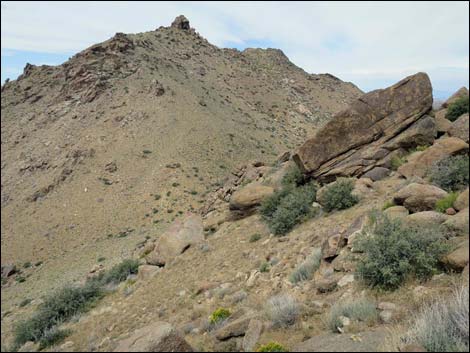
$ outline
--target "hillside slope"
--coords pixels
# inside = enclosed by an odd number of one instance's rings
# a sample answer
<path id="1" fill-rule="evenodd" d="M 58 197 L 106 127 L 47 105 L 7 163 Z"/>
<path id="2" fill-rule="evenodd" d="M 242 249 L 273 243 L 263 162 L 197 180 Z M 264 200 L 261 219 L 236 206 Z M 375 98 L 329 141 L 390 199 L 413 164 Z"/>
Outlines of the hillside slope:
<path id="1" fill-rule="evenodd" d="M 52 288 L 89 268 L 99 256 L 114 258 L 116 254 L 125 253 L 145 236 L 152 236 L 185 211 L 199 208 L 206 192 L 235 166 L 253 159 L 272 161 L 278 153 L 297 147 L 332 115 L 362 93 L 359 89 L 328 74 L 312 75 L 295 66 L 280 50 L 270 49 L 221 49 L 211 44 L 194 31 L 176 21 L 172 26 L 137 34 L 117 34 L 109 40 L 86 49 L 59 66 L 41 66 L 27 65 L 19 78 L 2 86 L 1 175 L 2 196 L 1 203 L 2 265 L 7 263 L 42 262 L 40 270 L 46 273 L 30 280 L 32 287 L 11 289 L 25 294 L 38 290 L 35 283 L 42 283 L 41 288 Z M 11 300 L 17 296 L 13 294 L 4 300 Z"/>

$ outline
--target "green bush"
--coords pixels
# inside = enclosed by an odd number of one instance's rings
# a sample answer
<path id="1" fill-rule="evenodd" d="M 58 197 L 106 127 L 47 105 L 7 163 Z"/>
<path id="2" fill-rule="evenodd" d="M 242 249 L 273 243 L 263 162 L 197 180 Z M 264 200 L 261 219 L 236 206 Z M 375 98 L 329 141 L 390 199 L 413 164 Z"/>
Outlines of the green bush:
<path id="1" fill-rule="evenodd" d="M 319 268 L 321 260 L 321 249 L 317 248 L 312 252 L 312 254 L 307 257 L 304 262 L 303 262 L 293 271 L 289 277 L 290 282 L 294 284 L 303 281 L 311 279 L 315 271 Z"/>
<path id="2" fill-rule="evenodd" d="M 438 186 L 448 191 L 457 191 L 466 188 L 469 183 L 469 156 L 467 154 L 461 155 L 453 156 L 438 162 L 432 166 L 428 174 L 432 182 Z"/>
<path id="3" fill-rule="evenodd" d="M 14 329 L 14 347 L 18 348 L 28 341 L 38 342 L 42 341 L 42 345 L 51 343 L 64 337 L 65 332 L 57 330 L 57 326 L 79 313 L 87 311 L 93 304 L 104 295 L 103 286 L 107 284 L 120 282 L 126 279 L 129 274 L 137 273 L 138 261 L 134 260 L 124 260 L 123 262 L 115 266 L 109 271 L 97 277 L 91 279 L 81 286 L 67 286 L 55 292 L 48 296 L 29 320 L 19 322 Z"/>
<path id="4" fill-rule="evenodd" d="M 354 187 L 353 180 L 345 178 L 340 178 L 330 185 L 327 186 L 322 197 L 323 201 L 323 205 L 326 211 L 330 212 L 333 210 L 340 210 L 349 208 L 353 206 L 358 202 L 358 198 L 352 194 Z"/>
<path id="5" fill-rule="evenodd" d="M 249 240 L 250 243 L 256 242 L 256 241 L 260 240 L 262 236 L 260 235 L 262 234 L 256 233 L 254 234 L 252 234 Z"/>
<path id="6" fill-rule="evenodd" d="M 268 224 L 270 230 L 276 235 L 282 235 L 287 233 L 296 225 L 311 216 L 313 211 L 311 205 L 315 199 L 316 191 L 313 184 L 307 184 L 300 187 L 295 187 L 292 185 L 286 186 L 280 191 L 276 192 L 270 197 L 263 202 L 260 208 L 260 212 L 263 218 Z"/>
<path id="7" fill-rule="evenodd" d="M 263 345 L 258 348 L 256 352 L 289 352 L 285 347 L 278 343 L 274 342 L 270 342 L 269 344 Z"/>
<path id="8" fill-rule="evenodd" d="M 338 302 L 332 307 L 328 316 L 327 321 L 328 326 L 333 332 L 337 332 L 338 328 L 342 328 L 342 323 L 339 317 L 343 316 L 353 320 L 364 322 L 369 325 L 373 324 L 378 320 L 378 315 L 375 303 L 365 298 L 361 298 L 361 299 L 344 302 Z"/>
<path id="9" fill-rule="evenodd" d="M 212 313 L 209 319 L 210 324 L 214 325 L 221 322 L 221 321 L 225 320 L 229 317 L 231 316 L 231 312 L 227 309 L 223 308 L 218 308 Z"/>
<path id="10" fill-rule="evenodd" d="M 466 97 L 462 97 L 458 99 L 454 102 L 449 105 L 447 109 L 446 118 L 451 121 L 454 121 L 460 117 L 461 115 L 469 112 L 469 98 L 467 95 Z"/>
<path id="11" fill-rule="evenodd" d="M 304 184 L 306 180 L 304 175 L 297 166 L 298 165 L 292 165 L 286 172 L 282 180 L 282 184 L 285 185 L 291 185 L 298 186 Z"/>
<path id="12" fill-rule="evenodd" d="M 383 215 L 377 217 L 372 226 L 368 231 L 357 239 L 358 246 L 365 254 L 358 264 L 356 275 L 368 285 L 382 289 L 392 290 L 397 288 L 411 276 L 424 280 L 429 278 L 437 271 L 439 259 L 450 249 L 446 243 L 443 230 L 438 227 L 426 227 L 414 228 L 403 226 L 399 220 L 391 220 Z"/>
<path id="13" fill-rule="evenodd" d="M 71 334 L 71 330 L 60 330 L 55 327 L 50 330 L 46 331 L 42 338 L 40 339 L 39 344 L 39 350 L 42 350 L 46 348 L 54 345 L 62 341 L 68 336 Z"/>
<path id="14" fill-rule="evenodd" d="M 261 264 L 259 270 L 262 273 L 269 272 L 270 268 L 270 266 L 269 262 L 265 262 Z"/>
<path id="15" fill-rule="evenodd" d="M 444 198 L 437 201 L 435 206 L 435 210 L 438 212 L 445 213 L 447 209 L 452 207 L 454 203 L 458 196 L 458 192 L 451 192 Z"/>
<path id="16" fill-rule="evenodd" d="M 406 157 L 402 157 L 394 156 L 391 160 L 391 169 L 395 171 L 401 166 L 407 162 L 407 161 Z"/>

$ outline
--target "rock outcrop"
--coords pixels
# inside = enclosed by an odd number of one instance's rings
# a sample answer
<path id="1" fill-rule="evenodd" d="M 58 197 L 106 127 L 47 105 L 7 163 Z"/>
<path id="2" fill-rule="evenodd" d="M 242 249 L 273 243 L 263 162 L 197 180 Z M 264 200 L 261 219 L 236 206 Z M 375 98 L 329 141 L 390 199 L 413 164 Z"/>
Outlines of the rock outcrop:
<path id="1" fill-rule="evenodd" d="M 166 232 L 159 238 L 153 251 L 146 256 L 146 262 L 151 265 L 164 266 L 176 257 L 186 251 L 189 247 L 204 241 L 203 224 L 200 215 L 190 214 L 182 221 L 178 220 L 174 222 Z"/>
<path id="2" fill-rule="evenodd" d="M 393 196 L 393 200 L 396 205 L 402 205 L 412 212 L 429 211 L 434 210 L 436 202 L 437 201 L 447 196 L 447 192 L 435 186 L 426 184 L 411 183 L 399 191 Z"/>
<path id="3" fill-rule="evenodd" d="M 392 152 L 404 147 L 408 148 L 423 144 L 431 144 L 436 131 L 434 119 L 426 114 L 432 109 L 432 87 L 428 76 L 424 73 L 419 73 L 402 80 L 396 84 L 386 89 L 369 92 L 356 100 L 345 110 L 337 114 L 312 138 L 306 141 L 293 156 L 294 161 L 306 173 L 316 178 L 329 180 L 341 176 L 356 176 L 361 175 L 378 166 L 383 166 Z"/>
<path id="4" fill-rule="evenodd" d="M 174 28 L 185 30 L 189 30 L 190 29 L 190 25 L 189 20 L 183 15 L 179 15 L 181 16 L 177 16 L 173 22 L 172 21 L 171 27 Z"/>
<path id="5" fill-rule="evenodd" d="M 451 136 L 459 138 L 463 140 L 467 143 L 469 143 L 469 114 L 467 113 L 462 115 L 457 119 L 457 120 L 453 122 L 448 131 L 449 136 Z"/>
<path id="6" fill-rule="evenodd" d="M 184 340 L 170 324 L 163 322 L 156 322 L 148 326 L 137 330 L 127 339 L 120 341 L 114 352 L 192 352 L 193 350 L 191 346 Z"/>
<path id="7" fill-rule="evenodd" d="M 442 104 L 442 108 L 446 108 L 457 100 L 463 97 L 468 97 L 469 95 L 469 91 L 466 87 L 462 87 L 457 91 Z"/>

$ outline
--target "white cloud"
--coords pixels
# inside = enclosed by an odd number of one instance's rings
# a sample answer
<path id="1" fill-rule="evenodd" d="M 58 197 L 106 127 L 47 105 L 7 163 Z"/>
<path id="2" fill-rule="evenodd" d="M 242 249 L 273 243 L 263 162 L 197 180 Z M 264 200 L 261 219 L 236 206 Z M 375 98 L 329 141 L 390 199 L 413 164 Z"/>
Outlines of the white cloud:
<path id="1" fill-rule="evenodd" d="M 468 2 L 321 2 L 79 2 L 7 2 L 2 2 L 1 28 L 2 49 L 12 49 L 59 53 L 79 51 L 97 42 L 105 40 L 117 32 L 139 32 L 152 30 L 162 25 L 169 25 L 176 15 L 185 14 L 200 33 L 216 45 L 223 46 L 230 42 L 243 44 L 248 41 L 266 41 L 282 49 L 293 62 L 310 72 L 330 72 L 344 79 L 364 81 L 381 78 L 398 80 L 403 74 L 419 71 L 449 71 L 467 72 L 464 78 L 454 78 L 468 85 L 469 49 L 469 7 Z M 340 50 L 334 50 L 337 44 Z"/>

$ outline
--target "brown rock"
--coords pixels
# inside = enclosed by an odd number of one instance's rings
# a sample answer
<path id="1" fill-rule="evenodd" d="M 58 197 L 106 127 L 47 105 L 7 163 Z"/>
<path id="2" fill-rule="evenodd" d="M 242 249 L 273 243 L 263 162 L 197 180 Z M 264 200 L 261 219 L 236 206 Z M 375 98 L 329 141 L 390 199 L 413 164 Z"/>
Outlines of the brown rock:
<path id="1" fill-rule="evenodd" d="M 405 79 L 386 89 L 369 92 L 352 103 L 349 108 L 337 114 L 310 139 L 303 144 L 293 157 L 298 166 L 307 173 L 311 174 L 315 177 L 331 178 L 336 175 L 357 175 L 366 171 L 365 167 L 373 165 L 389 153 L 386 149 L 380 148 L 385 142 L 389 141 L 415 122 L 431 109 L 432 101 L 432 90 L 429 78 L 425 73 L 418 73 Z"/>
<path id="2" fill-rule="evenodd" d="M 193 352 L 192 348 L 177 332 L 170 324 L 163 322 L 155 322 L 155 323 L 137 330 L 128 338 L 119 342 L 114 352 Z"/>
<path id="3" fill-rule="evenodd" d="M 453 205 L 456 210 L 462 210 L 465 208 L 469 207 L 469 188 L 467 188 L 467 189 L 460 193 L 455 201 Z"/>
<path id="4" fill-rule="evenodd" d="M 405 346 L 404 345 L 401 349 L 400 347 L 400 352 L 427 352 L 427 350 L 423 347 L 417 344 L 410 344 Z"/>
<path id="5" fill-rule="evenodd" d="M 455 215 L 450 217 L 444 224 L 445 227 L 458 235 L 468 235 L 469 233 L 469 209 L 468 207 L 464 209 L 463 209 L 458 213 Z"/>
<path id="6" fill-rule="evenodd" d="M 436 127 L 435 119 L 433 117 L 425 115 L 401 133 L 386 143 L 383 147 L 389 150 L 395 150 L 399 148 L 403 148 L 407 149 L 418 145 L 429 145 L 433 143 L 437 132 Z"/>
<path id="7" fill-rule="evenodd" d="M 446 214 L 449 215 L 455 215 L 457 213 L 455 209 L 451 207 L 446 209 Z"/>
<path id="8" fill-rule="evenodd" d="M 325 259 L 330 259 L 337 256 L 342 248 L 346 245 L 347 241 L 343 235 L 339 234 L 334 234 L 326 239 L 323 244 L 322 249 L 322 258 Z"/>
<path id="9" fill-rule="evenodd" d="M 8 265 L 1 266 L 1 277 L 4 278 L 8 277 L 16 273 L 16 266 L 13 264 L 6 264 Z"/>
<path id="10" fill-rule="evenodd" d="M 263 329 L 263 323 L 259 320 L 255 319 L 251 319 L 249 324 L 244 336 L 243 340 L 242 347 L 245 352 L 252 352 L 257 344 Z"/>
<path id="11" fill-rule="evenodd" d="M 337 281 L 335 278 L 331 277 L 327 277 L 318 281 L 315 283 L 316 287 L 318 293 L 326 293 L 331 292 L 335 290 L 337 286 Z"/>
<path id="12" fill-rule="evenodd" d="M 449 136 L 451 136 L 456 137 L 461 139 L 467 143 L 469 143 L 469 114 L 467 113 L 462 115 L 459 118 L 453 122 L 452 125 L 448 131 Z"/>
<path id="13" fill-rule="evenodd" d="M 406 218 L 409 214 L 409 213 L 408 209 L 403 206 L 394 206 L 387 208 L 383 213 L 386 215 L 391 219 L 402 219 Z"/>
<path id="14" fill-rule="evenodd" d="M 374 181 L 380 180 L 385 178 L 390 174 L 390 170 L 386 168 L 382 167 L 375 167 L 363 175 L 364 178 L 369 178 Z"/>
<path id="15" fill-rule="evenodd" d="M 468 150 L 469 146 L 465 141 L 455 137 L 450 137 L 446 138 L 444 137 L 439 139 L 430 147 L 421 153 L 414 158 L 398 168 L 398 173 L 399 173 L 407 178 L 411 178 L 413 176 L 425 177 L 430 167 L 441 160 L 451 156 Z"/>
<path id="16" fill-rule="evenodd" d="M 190 25 L 189 20 L 183 15 L 179 15 L 181 16 L 177 16 L 173 22 L 172 21 L 171 27 L 184 30 L 188 30 L 190 29 Z"/>
<path id="17" fill-rule="evenodd" d="M 459 99 L 463 97 L 467 97 L 469 96 L 469 92 L 467 88 L 466 87 L 462 87 L 457 91 L 442 104 L 443 109 L 444 108 L 446 108 L 450 105 L 449 104 L 453 103 Z"/>
<path id="18" fill-rule="evenodd" d="M 447 267 L 458 272 L 462 272 L 469 262 L 469 243 L 468 239 L 460 243 L 457 249 L 453 251 L 449 254 L 444 257 L 443 262 Z"/>
<path id="19" fill-rule="evenodd" d="M 435 120 L 437 136 L 447 133 L 447 131 L 451 128 L 452 124 L 449 120 L 445 117 L 447 113 L 447 109 L 443 109 L 438 111 L 435 113 Z"/>
<path id="20" fill-rule="evenodd" d="M 274 190 L 272 187 L 262 185 L 258 183 L 252 183 L 235 192 L 232 196 L 230 200 L 230 206 L 229 204 L 231 210 L 241 210 L 248 209 L 261 204 L 264 199 L 273 194 Z"/>
<path id="21" fill-rule="evenodd" d="M 230 338 L 235 337 L 243 336 L 247 330 L 249 326 L 249 324 L 253 317 L 253 315 L 247 315 L 242 317 L 228 323 L 224 326 L 219 329 L 215 332 L 215 337 L 220 341 L 226 340 Z"/>
<path id="22" fill-rule="evenodd" d="M 441 224 L 448 220 L 448 215 L 439 212 L 433 211 L 421 211 L 423 212 L 418 212 L 407 216 L 404 221 L 408 226 L 421 227 L 432 226 L 436 226 Z"/>
<path id="23" fill-rule="evenodd" d="M 154 249 L 146 258 L 147 263 L 151 265 L 163 266 L 188 249 L 189 247 L 204 241 L 203 226 L 201 217 L 198 215 L 190 214 L 182 221 L 176 220 L 170 227 L 158 240 Z"/>
<path id="24" fill-rule="evenodd" d="M 393 197 L 393 200 L 396 205 L 402 205 L 412 212 L 417 212 L 429 210 L 433 210 L 435 206 L 436 201 L 441 199 L 447 196 L 447 192 L 435 186 L 426 184 L 411 183 L 397 192 Z"/>
<path id="25" fill-rule="evenodd" d="M 147 280 L 153 278 L 160 270 L 161 269 L 157 266 L 147 265 L 140 265 L 138 269 L 138 278 L 141 280 Z"/>

